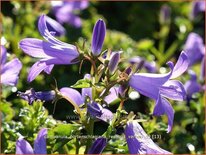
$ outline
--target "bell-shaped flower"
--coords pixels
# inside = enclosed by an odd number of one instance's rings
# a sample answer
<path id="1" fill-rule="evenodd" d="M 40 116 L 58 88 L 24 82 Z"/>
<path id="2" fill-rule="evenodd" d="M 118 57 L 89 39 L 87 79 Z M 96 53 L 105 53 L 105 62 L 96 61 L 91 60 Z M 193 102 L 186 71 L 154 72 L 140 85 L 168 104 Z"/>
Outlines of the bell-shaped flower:
<path id="1" fill-rule="evenodd" d="M 49 75 L 55 64 L 57 65 L 64 64 L 64 65 L 77 63 L 79 54 L 75 46 L 73 45 L 62 42 L 55 38 L 49 31 L 46 24 L 46 19 L 47 19 L 45 15 L 41 15 L 38 22 L 38 27 L 40 34 L 48 41 L 39 40 L 41 39 L 31 38 L 26 38 L 20 41 L 19 45 L 22 50 L 27 54 L 35 58 L 39 59 L 30 69 L 28 75 L 28 82 L 32 81 L 43 71 Z"/>
<path id="2" fill-rule="evenodd" d="M 192 99 L 192 95 L 201 91 L 202 90 L 202 86 L 197 82 L 197 77 L 194 71 L 190 70 L 188 72 L 190 76 L 190 80 L 187 81 L 184 86 L 185 89 L 187 94 L 187 98 L 188 100 Z"/>
<path id="3" fill-rule="evenodd" d="M 77 90 L 70 88 L 64 87 L 60 89 L 61 94 L 67 97 L 70 101 L 79 106 L 83 105 L 84 104 L 87 97 L 89 97 L 91 101 L 91 103 L 87 103 L 87 112 L 93 117 L 97 118 L 106 122 L 110 122 L 113 118 L 113 113 L 109 110 L 108 109 L 103 107 L 99 104 L 93 101 L 92 100 L 92 88 L 82 88 L 82 90 L 81 95 Z M 84 78 L 90 78 L 90 75 L 88 74 L 86 74 Z"/>
<path id="4" fill-rule="evenodd" d="M 17 84 L 19 78 L 19 74 L 22 67 L 22 64 L 18 58 L 15 58 L 8 62 L 6 62 L 7 60 L 7 52 L 5 47 L 3 46 L 1 46 L 0 59 L 0 84 L 14 86 Z"/>
<path id="5" fill-rule="evenodd" d="M 31 105 L 35 100 L 47 101 L 51 101 L 55 99 L 56 95 L 55 91 L 51 90 L 52 91 L 44 91 L 34 92 L 36 91 L 32 88 L 24 92 L 20 92 L 19 90 L 18 95 L 19 96 L 23 99 L 27 101 L 29 101 L 27 102 Z"/>
<path id="6" fill-rule="evenodd" d="M 191 66 L 196 63 L 200 61 L 204 58 L 205 52 L 205 46 L 203 42 L 203 39 L 197 34 L 193 32 L 189 34 L 187 38 L 186 42 L 184 46 L 184 50 L 186 53 L 188 57 L 189 61 L 189 66 Z"/>
<path id="7" fill-rule="evenodd" d="M 44 128 L 40 130 L 35 141 L 34 142 L 34 150 L 31 146 L 27 141 L 22 138 L 24 137 L 20 137 L 16 142 L 16 154 L 47 154 L 46 146 L 46 142 L 47 130 L 48 129 Z"/>
<path id="8" fill-rule="evenodd" d="M 88 154 L 101 154 L 104 149 L 106 146 L 107 142 L 106 138 L 102 137 L 96 139 L 87 153 Z"/>
<path id="9" fill-rule="evenodd" d="M 53 7 L 53 12 L 57 20 L 58 21 L 63 24 L 64 23 L 66 23 L 73 26 L 77 28 L 81 27 L 82 23 L 81 19 L 77 14 L 76 16 L 75 12 L 78 11 L 82 10 L 88 7 L 89 2 L 86 0 L 79 1 L 73 0 L 69 0 L 71 1 L 51 1 L 51 3 Z"/>
<path id="10" fill-rule="evenodd" d="M 101 19 L 99 19 L 96 23 L 93 30 L 92 39 L 92 43 L 91 45 L 92 53 L 95 57 L 96 56 L 100 55 L 102 48 L 106 32 L 106 26 L 103 20 Z"/>
<path id="11" fill-rule="evenodd" d="M 166 114 L 168 118 L 168 127 L 167 132 L 170 132 L 173 124 L 174 112 L 174 111 L 168 100 L 165 99 L 165 97 L 173 100 L 182 101 L 187 98 L 186 97 L 186 93 L 183 85 L 181 82 L 174 80 L 170 80 L 179 76 L 187 70 L 188 66 L 188 60 L 187 55 L 183 52 L 182 52 L 179 57 L 177 62 L 175 66 L 172 62 L 168 62 L 167 64 L 168 64 L 171 70 L 169 73 L 163 74 L 142 73 L 136 73 L 132 75 L 129 81 L 130 86 L 141 94 L 150 98 L 154 99 L 156 102 L 155 108 L 154 109 L 153 114 L 158 116 L 161 115 Z"/>
<path id="12" fill-rule="evenodd" d="M 45 16 L 46 20 L 46 24 L 49 31 L 52 35 L 57 36 L 61 36 L 65 35 L 66 31 L 62 25 L 56 21 L 51 18 L 47 16 Z"/>
<path id="13" fill-rule="evenodd" d="M 200 12 L 204 12 L 205 10 L 205 5 L 206 5 L 204 0 L 203 1 L 201 0 L 197 0 L 193 1 L 192 5 L 192 9 L 190 17 L 192 18 L 190 19 L 193 19 L 198 16 L 198 15 Z"/>
<path id="14" fill-rule="evenodd" d="M 151 138 L 147 135 L 143 129 L 139 124 L 139 123 L 134 120 L 132 121 L 127 122 L 125 130 L 125 135 L 128 147 L 130 154 L 173 154 L 161 148 L 156 144 L 153 142 Z"/>

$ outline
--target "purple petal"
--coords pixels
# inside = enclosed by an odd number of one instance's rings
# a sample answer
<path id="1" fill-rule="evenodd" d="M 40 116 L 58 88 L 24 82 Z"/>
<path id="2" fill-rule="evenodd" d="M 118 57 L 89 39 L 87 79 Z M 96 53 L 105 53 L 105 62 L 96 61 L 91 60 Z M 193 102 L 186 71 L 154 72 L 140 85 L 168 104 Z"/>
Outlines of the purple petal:
<path id="1" fill-rule="evenodd" d="M 85 98 L 88 97 L 91 99 L 92 99 L 92 88 L 82 88 L 82 94 L 81 92 L 83 100 L 87 99 Z M 91 75 L 89 74 L 85 74 L 84 79 L 91 79 Z"/>
<path id="2" fill-rule="evenodd" d="M 27 81 L 30 82 L 34 80 L 40 73 L 48 67 L 48 65 L 44 62 L 37 61 L 30 69 L 28 74 Z"/>
<path id="3" fill-rule="evenodd" d="M 105 103 L 106 101 L 108 105 L 109 104 L 113 102 L 118 99 L 118 87 L 112 87 L 109 91 L 109 95 L 107 95 L 104 99 Z"/>
<path id="4" fill-rule="evenodd" d="M 46 20 L 47 27 L 50 33 L 51 32 L 55 32 L 55 36 L 60 36 L 65 35 L 66 31 L 63 26 L 56 21 L 51 18 L 47 16 L 45 16 Z"/>
<path id="5" fill-rule="evenodd" d="M 73 102 L 79 106 L 84 103 L 84 102 L 81 95 L 77 90 L 70 88 L 63 87 L 65 88 L 61 88 L 60 91 L 62 94 L 63 95 L 69 98 L 69 101 L 70 99 L 72 103 Z"/>
<path id="6" fill-rule="evenodd" d="M 47 154 L 46 143 L 47 130 L 48 129 L 44 128 L 40 130 L 36 139 L 34 142 L 34 153 L 37 154 Z"/>
<path id="7" fill-rule="evenodd" d="M 44 69 L 44 73 L 45 72 L 48 74 L 50 74 L 54 66 L 55 65 L 48 65 L 47 68 Z"/>
<path id="8" fill-rule="evenodd" d="M 71 49 L 76 50 L 76 47 L 73 45 L 65 43 L 55 38 L 49 31 L 46 24 L 46 17 L 45 15 L 41 15 L 39 18 L 38 23 L 38 28 L 40 33 L 46 40 L 55 45 L 57 45 L 62 48 L 67 48 Z"/>
<path id="9" fill-rule="evenodd" d="M 19 78 L 19 74 L 22 67 L 22 63 L 20 62 L 18 58 L 16 58 L 7 63 L 3 66 L 2 66 L 0 83 L 7 85 L 11 85 L 12 86 L 16 85 Z"/>
<path id="10" fill-rule="evenodd" d="M 89 0 L 84 0 L 82 1 L 75 1 L 65 2 L 66 5 L 68 5 L 72 6 L 72 9 L 75 10 L 82 10 L 88 7 L 89 2 L 87 1 Z"/>
<path id="11" fill-rule="evenodd" d="M 168 127 L 167 132 L 168 134 L 171 130 L 173 125 L 174 113 L 174 111 L 171 105 L 165 98 L 161 97 L 161 96 L 160 94 L 156 102 L 156 104 L 153 112 L 153 116 L 154 115 L 158 116 L 166 114 L 168 118 Z"/>
<path id="12" fill-rule="evenodd" d="M 112 74 L 116 71 L 120 58 L 120 52 L 113 52 L 110 57 L 109 63 L 108 66 L 110 73 Z"/>
<path id="13" fill-rule="evenodd" d="M 67 12 L 61 13 L 63 12 L 59 11 L 56 13 L 56 16 L 57 20 L 61 23 L 67 23 L 77 28 L 79 28 L 83 25 L 82 24 L 81 18 L 74 14 L 70 12 L 65 13 Z"/>
<path id="14" fill-rule="evenodd" d="M 101 154 L 105 147 L 106 147 L 107 143 L 107 142 L 106 138 L 102 137 L 97 139 L 96 139 L 89 150 L 87 154 Z"/>
<path id="15" fill-rule="evenodd" d="M 189 61 L 189 66 L 191 66 L 199 61 L 201 61 L 205 53 L 205 47 L 203 41 L 203 39 L 198 34 L 191 32 L 188 36 L 185 44 L 184 49 L 188 57 Z"/>
<path id="16" fill-rule="evenodd" d="M 72 46 L 63 46 L 55 44 L 54 44 L 37 39 L 33 38 L 28 38 L 21 40 L 19 44 L 20 48 L 27 54 L 33 57 L 38 58 L 51 59 L 55 59 L 60 60 L 55 64 L 71 64 L 71 61 L 79 56 L 78 51 L 77 53 L 76 48 L 72 48 Z"/>
<path id="17" fill-rule="evenodd" d="M 188 100 L 189 99 L 191 99 L 193 94 L 201 91 L 202 89 L 201 85 L 197 82 L 197 78 L 195 73 L 194 72 L 190 70 L 189 73 L 191 77 L 190 80 L 185 83 L 184 87 L 187 93 Z"/>
<path id="18" fill-rule="evenodd" d="M 99 119 L 108 123 L 110 123 L 113 119 L 114 116 L 112 112 L 109 110 L 105 108 L 103 108 L 101 112 L 102 112 L 101 116 L 100 117 L 96 117 Z"/>
<path id="19" fill-rule="evenodd" d="M 164 5 L 161 7 L 160 14 L 160 22 L 164 24 L 169 22 L 170 20 L 171 13 L 171 9 L 168 5 Z"/>
<path id="20" fill-rule="evenodd" d="M 194 19 L 200 12 L 204 12 L 205 10 L 205 1 L 193 1 L 191 14 L 191 18 Z"/>
<path id="21" fill-rule="evenodd" d="M 6 56 L 7 52 L 7 51 L 5 47 L 1 45 L 1 49 L 0 54 L 1 54 L 0 59 L 0 64 L 2 64 L 6 63 L 7 55 Z"/>
<path id="22" fill-rule="evenodd" d="M 99 19 L 96 23 L 93 30 L 92 43 L 92 47 L 91 45 L 92 50 L 92 54 L 95 56 L 98 56 L 101 52 L 105 36 L 106 32 L 106 26 L 103 20 L 101 19 Z"/>
<path id="23" fill-rule="evenodd" d="M 169 73 L 165 74 L 161 74 L 143 73 L 137 73 L 132 75 L 129 81 L 129 85 L 134 89 L 140 93 L 148 97 L 155 99 L 157 99 L 159 94 L 159 87 L 161 86 L 170 79 L 171 75 L 172 75 L 173 65 L 170 61 L 168 64 L 170 66 L 171 70 Z"/>
<path id="24" fill-rule="evenodd" d="M 171 154 L 171 153 L 161 148 L 153 142 L 151 138 L 147 135 L 143 129 L 139 124 L 139 123 L 134 120 L 135 121 L 129 121 L 126 126 L 125 131 L 125 135 L 130 154 Z"/>
<path id="25" fill-rule="evenodd" d="M 185 100 L 186 98 L 186 92 L 182 83 L 178 81 L 174 80 L 169 80 L 171 81 L 167 81 L 164 85 L 159 88 L 160 94 L 160 95 L 174 100 L 181 101 Z"/>
<path id="26" fill-rule="evenodd" d="M 100 104 L 93 102 L 92 104 L 88 103 L 87 106 L 87 111 L 92 117 L 97 118 L 95 117 L 100 117 L 102 114 L 102 106 Z"/>
<path id="27" fill-rule="evenodd" d="M 174 67 L 171 78 L 169 79 L 173 79 L 180 76 L 182 74 L 187 70 L 189 63 L 189 62 L 187 54 L 183 51 L 182 53 L 181 51 L 181 53 L 177 61 L 177 62 Z"/>
<path id="28" fill-rule="evenodd" d="M 14 154 L 34 154 L 33 150 L 30 144 L 25 140 L 21 137 L 16 141 L 16 153 Z"/>

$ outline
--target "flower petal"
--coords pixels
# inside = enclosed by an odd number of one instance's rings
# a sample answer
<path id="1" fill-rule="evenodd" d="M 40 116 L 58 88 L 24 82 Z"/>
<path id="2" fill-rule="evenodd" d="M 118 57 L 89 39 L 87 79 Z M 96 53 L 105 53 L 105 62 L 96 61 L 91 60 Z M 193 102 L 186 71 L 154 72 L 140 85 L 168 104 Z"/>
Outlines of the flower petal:
<path id="1" fill-rule="evenodd" d="M 56 21 L 51 18 L 47 16 L 45 16 L 46 18 L 46 22 L 49 32 L 55 32 L 55 36 L 60 36 L 65 35 L 66 31 L 63 26 Z"/>
<path id="2" fill-rule="evenodd" d="M 164 96 L 171 99 L 179 101 L 182 101 L 186 99 L 186 92 L 182 83 L 178 81 L 174 80 L 170 80 L 168 81 L 164 84 L 164 85 L 159 88 L 159 91 L 161 92 L 159 92 L 161 96 Z"/>
<path id="3" fill-rule="evenodd" d="M 109 95 L 107 95 L 104 99 L 105 103 L 106 101 L 108 105 L 109 104 L 113 102 L 118 99 L 118 89 L 120 88 L 116 87 L 112 87 L 109 91 Z"/>
<path id="4" fill-rule="evenodd" d="M 102 106 L 100 104 L 93 102 L 90 104 L 89 102 L 87 105 L 87 111 L 92 117 L 97 118 L 95 117 L 100 117 L 102 114 Z"/>
<path id="5" fill-rule="evenodd" d="M 107 139 L 103 137 L 96 139 L 89 150 L 87 154 L 101 154 L 105 147 L 106 147 L 107 143 Z"/>
<path id="6" fill-rule="evenodd" d="M 16 153 L 14 154 L 33 154 L 34 153 L 32 148 L 30 144 L 25 140 L 21 137 L 16 141 Z"/>
<path id="7" fill-rule="evenodd" d="M 48 74 L 50 74 L 54 66 L 55 65 L 48 65 L 47 68 L 44 69 L 44 73 L 45 72 Z"/>
<path id="8" fill-rule="evenodd" d="M 177 62 L 174 67 L 171 78 L 169 79 L 173 79 L 179 76 L 184 73 L 187 69 L 189 64 L 189 62 L 187 54 L 183 51 L 182 53 L 181 51 L 181 53 L 177 61 Z"/>
<path id="9" fill-rule="evenodd" d="M 1 45 L 0 54 L 1 54 L 0 57 L 0 64 L 2 64 L 6 63 L 7 55 L 6 56 L 7 52 L 7 51 L 5 47 Z"/>
<path id="10" fill-rule="evenodd" d="M 88 97 L 91 99 L 92 99 L 92 88 L 82 88 L 82 92 L 81 92 L 83 100 L 87 99 L 85 98 Z M 91 75 L 89 74 L 85 74 L 84 79 L 91 79 Z"/>
<path id="11" fill-rule="evenodd" d="M 71 88 L 64 87 L 60 89 L 60 92 L 67 97 L 68 97 L 69 101 L 70 99 L 72 103 L 73 102 L 79 106 L 84 103 L 84 102 L 80 93 L 76 90 Z"/>
<path id="12" fill-rule="evenodd" d="M 46 143 L 47 130 L 48 129 L 44 128 L 40 130 L 36 139 L 34 142 L 34 153 L 37 154 L 47 154 Z"/>
<path id="13" fill-rule="evenodd" d="M 108 123 L 110 123 L 112 121 L 114 116 L 112 112 L 109 110 L 105 108 L 102 108 L 102 112 L 101 110 L 102 113 L 100 117 L 96 117 L 99 119 Z"/>
<path id="14" fill-rule="evenodd" d="M 173 125 L 174 113 L 174 111 L 171 105 L 165 98 L 161 97 L 161 96 L 160 94 L 156 102 L 156 104 L 153 112 L 153 116 L 154 115 L 158 116 L 166 114 L 168 118 L 168 127 L 167 132 L 168 134 L 171 130 Z"/>
<path id="15" fill-rule="evenodd" d="M 200 76 L 201 80 L 204 80 L 206 76 L 206 70 L 205 72 L 206 68 L 206 63 L 205 62 L 206 56 L 204 56 L 201 63 L 201 72 Z"/>
<path id="16" fill-rule="evenodd" d="M 153 142 L 151 138 L 146 134 L 142 127 L 141 127 L 137 121 L 133 120 L 134 121 L 129 121 L 126 126 L 125 130 L 125 134 L 130 154 L 171 154 L 171 153 L 161 148 Z"/>
<path id="17" fill-rule="evenodd" d="M 104 21 L 101 19 L 99 19 L 96 23 L 93 30 L 92 43 L 92 47 L 91 45 L 92 50 L 92 54 L 95 56 L 98 56 L 101 52 L 105 36 L 106 32 L 106 27 Z"/>
<path id="18" fill-rule="evenodd" d="M 1 79 L 0 83 L 7 85 L 11 85 L 12 86 L 16 85 L 19 78 L 19 74 L 22 67 L 22 63 L 20 62 L 18 58 L 16 58 L 7 63 L 2 67 L 1 74 Z"/>
<path id="19" fill-rule="evenodd" d="M 132 75 L 129 81 L 129 85 L 134 89 L 140 93 L 146 96 L 151 98 L 156 99 L 158 98 L 159 91 L 159 87 L 163 85 L 163 84 L 169 80 L 172 74 L 173 67 L 173 63 L 171 62 L 169 62 L 168 65 L 170 66 L 171 70 L 169 73 L 165 74 L 161 74 L 143 73 L 137 73 Z"/>
<path id="20" fill-rule="evenodd" d="M 44 62 L 37 61 L 30 69 L 28 74 L 27 81 L 30 82 L 34 80 L 40 73 L 48 67 L 48 65 Z"/>
<path id="21" fill-rule="evenodd" d="M 112 74 L 116 71 L 120 58 L 120 52 L 113 52 L 110 57 L 109 63 L 108 66 L 110 73 Z"/>
<path id="22" fill-rule="evenodd" d="M 192 32 L 192 33 L 189 34 L 187 38 L 186 42 L 184 46 L 184 49 L 188 57 L 189 61 L 189 66 L 191 66 L 199 61 L 201 61 L 205 53 L 205 47 L 203 41 L 203 40 L 200 35 L 197 34 Z"/>

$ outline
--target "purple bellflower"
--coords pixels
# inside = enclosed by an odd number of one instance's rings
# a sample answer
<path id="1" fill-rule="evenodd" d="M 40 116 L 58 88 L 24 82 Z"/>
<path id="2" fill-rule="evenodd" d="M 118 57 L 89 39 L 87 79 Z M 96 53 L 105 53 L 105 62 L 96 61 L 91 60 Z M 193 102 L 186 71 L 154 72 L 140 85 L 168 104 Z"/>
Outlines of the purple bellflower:
<path id="1" fill-rule="evenodd" d="M 81 95 L 77 90 L 70 88 L 64 87 L 60 89 L 60 92 L 68 98 L 77 105 L 79 106 L 83 105 L 86 99 L 86 97 L 90 98 L 91 102 L 86 105 L 88 106 L 87 111 L 92 117 L 95 117 L 106 122 L 110 122 L 111 121 L 113 117 L 113 113 L 109 110 L 103 107 L 99 104 L 93 101 L 92 100 L 92 88 L 82 88 L 82 90 Z M 86 74 L 84 78 L 90 78 L 90 75 L 88 74 Z M 110 101 L 109 98 L 108 101 Z"/>
<path id="2" fill-rule="evenodd" d="M 203 42 L 203 39 L 197 34 L 193 32 L 189 34 L 186 41 L 184 48 L 185 51 L 188 56 L 189 62 L 189 66 L 191 66 L 195 64 L 196 63 L 201 61 L 201 76 L 200 74 L 201 80 L 204 80 L 205 74 L 205 46 Z"/>
<path id="3" fill-rule="evenodd" d="M 19 78 L 19 74 L 22 67 L 22 63 L 20 62 L 18 58 L 14 58 L 14 59 L 8 62 L 6 62 L 7 58 L 7 52 L 5 47 L 3 46 L 1 46 L 1 50 L 0 65 L 1 65 L 0 68 L 0 84 L 8 85 L 13 86 L 15 86 L 17 83 Z"/>
<path id="4" fill-rule="evenodd" d="M 205 10 L 205 5 L 206 5 L 204 0 L 195 0 L 197 1 L 193 1 L 192 5 L 191 18 L 191 19 L 195 19 L 193 18 L 197 17 L 200 12 L 204 12 Z"/>
<path id="5" fill-rule="evenodd" d="M 86 0 L 77 1 L 75 0 L 72 0 L 68 1 L 52 1 L 51 3 L 53 7 L 53 11 L 55 16 L 57 20 L 58 21 L 63 24 L 64 23 L 70 24 L 71 25 L 77 28 L 81 27 L 82 23 L 81 18 L 77 16 L 77 15 L 73 12 L 82 10 L 88 7 L 89 2 Z"/>
<path id="6" fill-rule="evenodd" d="M 21 137 L 17 140 L 16 145 L 16 154 L 47 154 L 46 146 L 46 142 L 47 130 L 48 129 L 44 128 L 40 130 L 35 141 L 34 142 L 34 150 L 31 146 L 27 141 L 22 138 L 24 137 Z"/>
<path id="7" fill-rule="evenodd" d="M 56 21 L 51 18 L 47 16 L 45 16 L 46 20 L 46 24 L 49 31 L 52 35 L 57 36 L 64 36 L 66 32 L 66 31 L 62 25 Z"/>
<path id="8" fill-rule="evenodd" d="M 97 138 L 92 145 L 87 154 L 101 154 L 104 149 L 106 146 L 107 142 L 106 138 L 102 137 L 98 138 Z"/>
<path id="9" fill-rule="evenodd" d="M 200 61 L 204 58 L 205 52 L 205 46 L 203 42 L 203 39 L 197 34 L 193 32 L 189 34 L 187 38 L 186 42 L 184 46 L 184 50 L 188 56 L 189 62 L 189 66 L 191 66 Z"/>
<path id="10" fill-rule="evenodd" d="M 170 62 L 166 63 L 168 64 L 171 70 L 169 73 L 165 74 L 140 73 L 136 73 L 132 75 L 129 81 L 130 86 L 141 94 L 153 99 L 157 102 L 154 109 L 153 114 L 158 116 L 166 114 L 168 118 L 168 127 L 167 132 L 170 132 L 172 128 L 174 116 L 174 111 L 171 105 L 167 99 L 164 98 L 166 97 L 173 100 L 182 101 L 186 99 L 186 93 L 183 84 L 179 81 L 175 80 L 171 80 L 181 75 L 182 74 L 187 70 L 188 66 L 188 58 L 184 51 L 182 52 L 179 57 L 175 66 L 172 62 Z"/>
<path id="11" fill-rule="evenodd" d="M 92 53 L 95 57 L 96 56 L 100 55 L 102 48 L 106 32 L 106 26 L 103 20 L 101 19 L 99 19 L 96 23 L 93 30 L 92 41 L 91 47 L 92 51 Z"/>
<path id="12" fill-rule="evenodd" d="M 147 135 L 143 129 L 139 124 L 139 123 L 134 120 L 132 121 L 127 122 L 125 130 L 125 135 L 128 147 L 130 154 L 173 154 L 161 148 L 156 144 L 153 142 L 151 138 Z"/>
<path id="13" fill-rule="evenodd" d="M 18 95 L 23 99 L 27 101 L 29 101 L 27 102 L 31 105 L 35 100 L 50 101 L 54 100 L 56 95 L 55 91 L 51 90 L 52 91 L 43 91 L 35 92 L 35 91 L 32 87 L 29 91 L 28 89 L 27 91 L 23 93 L 24 92 L 18 92 Z"/>
<path id="14" fill-rule="evenodd" d="M 79 54 L 75 46 L 73 45 L 62 42 L 55 38 L 49 31 L 46 24 L 46 19 L 47 19 L 45 15 L 41 15 L 39 19 L 38 24 L 38 28 L 40 33 L 47 41 L 48 42 L 34 38 L 26 38 L 20 41 L 19 45 L 22 50 L 27 54 L 35 58 L 36 58 L 40 59 L 30 68 L 28 75 L 28 82 L 30 82 L 34 80 L 42 71 L 47 72 L 45 73 L 50 74 L 55 64 L 57 65 L 64 64 L 64 65 L 69 64 L 73 64 L 78 62 L 78 58 Z"/>
<path id="15" fill-rule="evenodd" d="M 133 64 L 138 63 L 138 64 L 142 62 L 140 61 L 144 61 L 143 67 L 149 72 L 152 73 L 158 72 L 157 71 L 156 63 L 154 62 L 149 62 L 143 59 L 142 57 L 137 56 L 135 57 L 134 57 L 130 59 L 129 60 L 130 63 Z"/>
<path id="16" fill-rule="evenodd" d="M 187 99 L 189 100 L 192 99 L 192 95 L 196 93 L 201 91 L 202 90 L 202 86 L 197 82 L 197 77 L 194 71 L 190 70 L 188 72 L 190 76 L 190 80 L 185 83 L 184 87 L 186 91 L 187 95 Z"/>

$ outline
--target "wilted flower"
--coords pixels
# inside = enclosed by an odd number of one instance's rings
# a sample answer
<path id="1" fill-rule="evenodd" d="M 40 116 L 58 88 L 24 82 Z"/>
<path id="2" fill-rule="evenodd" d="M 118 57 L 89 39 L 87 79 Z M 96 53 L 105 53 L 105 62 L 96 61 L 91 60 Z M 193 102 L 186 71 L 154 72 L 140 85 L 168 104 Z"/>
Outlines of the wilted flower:
<path id="1" fill-rule="evenodd" d="M 194 71 L 191 70 L 189 71 L 188 72 L 190 76 L 190 80 L 185 83 L 184 87 L 186 91 L 187 95 L 188 102 L 191 98 L 192 100 L 192 95 L 196 93 L 201 91 L 202 89 L 201 85 L 197 82 L 197 77 Z"/>
<path id="2" fill-rule="evenodd" d="M 51 18 L 47 16 L 45 16 L 46 20 L 46 24 L 49 31 L 52 35 L 57 36 L 61 36 L 65 35 L 66 32 L 64 31 L 66 31 L 63 26 L 56 21 Z"/>
<path id="3" fill-rule="evenodd" d="M 106 146 L 107 142 L 106 138 L 102 137 L 101 138 L 97 138 L 92 145 L 87 154 L 101 154 L 104 149 Z"/>
<path id="4" fill-rule="evenodd" d="M 3 46 L 2 45 L 0 51 L 1 49 L 0 66 L 1 64 L 0 69 L 0 84 L 8 85 L 12 86 L 16 85 L 19 78 L 19 74 L 22 67 L 22 63 L 20 62 L 18 58 L 14 58 L 14 59 L 6 63 L 7 57 L 7 52 L 5 47 Z"/>
<path id="5" fill-rule="evenodd" d="M 100 55 L 102 48 L 106 32 L 106 26 L 103 20 L 101 19 L 99 19 L 96 23 L 93 30 L 92 41 L 91 47 L 92 51 L 92 53 L 95 57 L 96 56 Z"/>
<path id="6" fill-rule="evenodd" d="M 20 41 L 19 45 L 22 50 L 27 54 L 31 56 L 39 59 L 31 68 L 29 71 L 28 77 L 28 81 L 31 82 L 32 81 L 43 71 L 49 75 L 55 64 L 59 65 L 60 64 L 73 64 L 78 62 L 78 58 L 79 54 L 75 46 L 73 45 L 62 42 L 55 38 L 49 31 L 46 24 L 46 17 L 47 16 L 43 15 L 39 18 L 38 24 L 38 28 L 40 33 L 47 41 L 48 42 L 34 38 L 27 38 Z"/>
<path id="7" fill-rule="evenodd" d="M 165 74 L 140 73 L 136 73 L 132 75 L 129 81 L 129 85 L 134 89 L 140 93 L 155 100 L 156 104 L 154 109 L 153 114 L 158 116 L 161 115 L 166 114 L 168 118 L 168 127 L 167 132 L 170 132 L 173 124 L 174 112 L 174 111 L 170 103 L 165 98 L 165 97 L 169 98 L 173 100 L 182 101 L 186 98 L 186 93 L 183 85 L 180 81 L 174 80 L 170 80 L 179 76 L 187 70 L 188 66 L 188 58 L 184 51 L 182 52 L 179 57 L 177 62 L 175 66 L 172 62 L 168 62 L 167 64 L 168 64 L 171 70 L 169 73 Z"/>
<path id="8" fill-rule="evenodd" d="M 77 1 L 75 0 L 73 0 L 68 1 L 51 1 L 51 3 L 53 7 L 53 11 L 56 18 L 60 23 L 67 23 L 73 26 L 78 28 L 82 26 L 81 18 L 77 16 L 77 15 L 73 12 L 82 10 L 88 7 L 89 2 L 86 0 Z"/>
<path id="9" fill-rule="evenodd" d="M 28 101 L 28 102 L 30 105 L 36 100 L 49 101 L 54 100 L 56 95 L 55 91 L 51 90 L 53 91 L 43 91 L 35 92 L 35 91 L 32 87 L 31 89 L 26 91 L 27 92 L 18 92 L 18 95 L 23 99 L 27 101 Z"/>
<path id="10" fill-rule="evenodd" d="M 134 121 L 128 121 L 125 130 L 125 135 L 126 139 L 130 154 L 171 154 L 171 153 L 161 148 L 153 142 L 151 138 L 147 135 L 141 126 L 140 126 L 138 122 Z"/>
<path id="11" fill-rule="evenodd" d="M 203 0 L 195 0 L 197 1 L 193 1 L 192 4 L 191 18 L 194 19 L 200 12 L 204 12 L 205 10 L 205 1 Z"/>
<path id="12" fill-rule="evenodd" d="M 27 141 L 22 138 L 24 137 L 20 137 L 16 142 L 16 154 L 47 154 L 46 145 L 46 140 L 47 130 L 48 129 L 44 128 L 40 130 L 36 139 L 34 142 L 34 150 L 31 146 Z"/>

